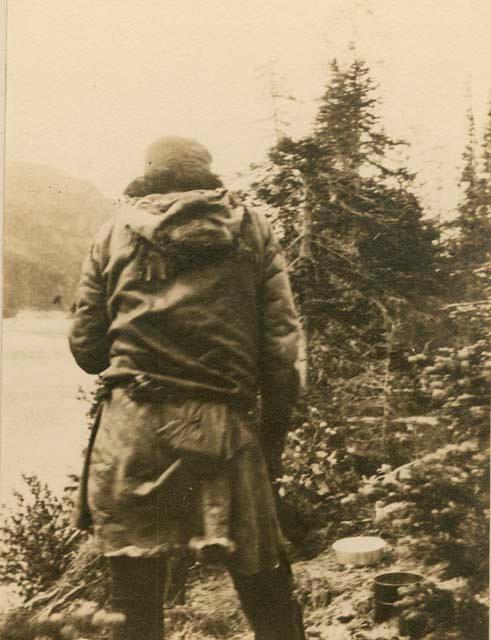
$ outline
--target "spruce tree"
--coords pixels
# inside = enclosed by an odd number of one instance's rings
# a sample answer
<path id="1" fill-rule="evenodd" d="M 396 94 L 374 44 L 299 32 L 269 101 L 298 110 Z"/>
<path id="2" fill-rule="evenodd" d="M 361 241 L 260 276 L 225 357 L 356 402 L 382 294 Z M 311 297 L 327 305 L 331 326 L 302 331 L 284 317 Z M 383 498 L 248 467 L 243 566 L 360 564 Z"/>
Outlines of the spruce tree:
<path id="1" fill-rule="evenodd" d="M 482 158 L 482 184 L 480 210 L 481 215 L 485 218 L 486 222 L 485 233 L 489 228 L 489 222 L 491 215 L 491 99 L 488 105 L 487 119 L 485 125 L 482 149 L 483 149 Z M 491 250 L 489 246 L 483 260 L 488 261 L 491 259 Z"/>
<path id="2" fill-rule="evenodd" d="M 322 97 L 311 135 L 298 140 L 284 137 L 273 147 L 253 186 L 256 198 L 268 206 L 284 244 L 310 347 L 311 371 L 315 370 L 314 386 L 327 379 L 326 370 L 332 373 L 336 360 L 332 355 L 337 350 L 346 377 L 356 373 L 362 364 L 361 353 L 367 350 L 370 343 L 385 342 L 392 315 L 398 315 L 401 304 L 421 305 L 421 300 L 436 290 L 436 230 L 423 220 L 423 210 L 411 189 L 413 177 L 405 167 L 398 166 L 394 157 L 402 142 L 390 138 L 384 131 L 376 109 L 378 102 L 368 68 L 362 60 L 356 59 L 345 71 L 334 61 L 331 65 L 331 77 Z M 387 354 L 386 345 L 372 352 Z"/>
<path id="3" fill-rule="evenodd" d="M 485 126 L 484 138 L 483 143 L 483 172 L 488 184 L 488 188 L 491 188 L 491 98 L 488 104 L 487 120 Z"/>
<path id="4" fill-rule="evenodd" d="M 378 111 L 376 88 L 365 62 L 357 58 L 344 70 L 334 61 L 310 134 L 298 140 L 283 135 L 271 149 L 267 161 L 257 169 L 250 203 L 262 206 L 270 216 L 284 246 L 307 340 L 308 390 L 305 404 L 311 407 L 300 416 L 295 434 L 296 454 L 305 462 L 300 466 L 291 460 L 287 473 L 308 493 L 310 502 L 321 501 L 334 489 L 340 476 L 345 487 L 359 473 L 372 473 L 373 459 L 402 463 L 389 447 L 393 418 L 418 413 L 414 381 L 409 379 L 407 356 L 430 340 L 425 315 L 433 312 L 439 277 L 438 234 L 431 223 L 424 220 L 423 209 L 413 189 L 414 176 L 398 160 L 403 142 L 391 138 L 384 130 Z M 370 425 L 369 454 L 350 453 L 350 439 L 367 441 L 366 425 Z M 336 447 L 336 460 L 318 461 L 318 443 Z M 314 429 L 310 415 L 313 410 L 323 418 Z M 311 463 L 312 474 L 304 465 Z"/>
<path id="5" fill-rule="evenodd" d="M 474 270 L 491 261 L 491 162 L 490 158 L 491 140 L 491 109 L 488 116 L 484 136 L 482 166 L 476 152 L 477 142 L 474 114 L 470 108 L 467 113 L 468 139 L 463 155 L 464 164 L 460 181 L 463 196 L 458 208 L 457 218 L 448 225 L 456 230 L 457 235 L 450 243 L 450 249 L 454 280 L 453 294 L 455 300 L 474 299 L 481 295 L 479 283 L 474 274 Z"/>

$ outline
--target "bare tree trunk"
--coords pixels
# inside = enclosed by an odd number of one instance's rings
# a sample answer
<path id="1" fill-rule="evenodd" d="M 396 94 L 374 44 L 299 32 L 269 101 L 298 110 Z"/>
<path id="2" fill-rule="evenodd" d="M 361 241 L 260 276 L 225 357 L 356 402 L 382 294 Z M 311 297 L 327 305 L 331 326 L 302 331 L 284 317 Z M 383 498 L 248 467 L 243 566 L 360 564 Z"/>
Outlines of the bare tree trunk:
<path id="1" fill-rule="evenodd" d="M 310 365 L 309 348 L 311 341 L 311 329 L 308 315 L 305 311 L 305 301 L 309 294 L 310 290 L 310 286 L 312 265 L 312 223 L 311 200 L 309 188 L 304 180 L 304 202 L 302 212 L 302 229 L 301 242 L 299 250 L 299 257 L 305 280 L 302 284 L 301 317 L 302 329 L 300 343 L 300 353 L 299 362 L 302 385 L 305 390 L 308 390 L 311 369 Z"/>
<path id="2" fill-rule="evenodd" d="M 301 260 L 306 259 L 310 261 L 312 258 L 312 218 L 311 205 L 310 188 L 304 183 L 304 203 L 302 213 L 302 235 L 299 256 Z"/>

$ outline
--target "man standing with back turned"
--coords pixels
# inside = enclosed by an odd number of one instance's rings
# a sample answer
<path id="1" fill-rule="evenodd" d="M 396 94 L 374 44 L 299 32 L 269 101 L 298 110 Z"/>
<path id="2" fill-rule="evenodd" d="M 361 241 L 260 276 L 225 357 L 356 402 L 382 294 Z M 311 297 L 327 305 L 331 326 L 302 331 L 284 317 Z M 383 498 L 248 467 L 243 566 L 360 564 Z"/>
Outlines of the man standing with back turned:
<path id="1" fill-rule="evenodd" d="M 212 157 L 200 143 L 186 138 L 169 137 L 158 140 L 147 149 L 144 175 L 127 186 L 125 202 L 114 217 L 99 230 L 84 265 L 70 337 L 71 350 L 79 366 L 91 374 L 102 373 L 106 393 L 87 458 L 82 489 L 100 551 L 108 558 L 112 579 L 112 607 L 125 615 L 125 623 L 114 631 L 114 640 L 160 640 L 163 636 L 163 599 L 166 558 L 193 549 L 202 561 L 222 561 L 229 570 L 244 611 L 257 640 L 303 640 L 301 612 L 292 594 L 292 579 L 275 510 L 271 481 L 278 474 L 285 435 L 298 390 L 297 359 L 298 325 L 286 269 L 270 225 L 262 216 L 239 205 L 210 168 Z M 259 392 L 261 400 L 259 427 L 251 416 Z"/>

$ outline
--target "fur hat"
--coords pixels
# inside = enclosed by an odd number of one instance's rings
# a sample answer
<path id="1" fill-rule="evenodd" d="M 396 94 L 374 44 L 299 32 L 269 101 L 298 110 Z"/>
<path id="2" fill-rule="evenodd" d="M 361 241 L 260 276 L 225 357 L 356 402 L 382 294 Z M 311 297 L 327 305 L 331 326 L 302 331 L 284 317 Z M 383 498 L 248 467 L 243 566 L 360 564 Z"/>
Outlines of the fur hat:
<path id="1" fill-rule="evenodd" d="M 212 159 L 210 152 L 200 143 L 194 139 L 175 136 L 167 136 L 159 139 L 150 145 L 147 149 L 145 155 L 145 174 L 147 174 L 161 168 L 170 168 L 177 165 L 210 170 Z"/>
<path id="2" fill-rule="evenodd" d="M 200 143 L 194 139 L 175 136 L 167 136 L 159 139 L 148 147 L 145 154 L 144 176 L 136 179 L 125 189 L 125 195 L 132 197 L 142 197 L 155 193 L 164 193 L 202 189 L 215 189 L 223 186 L 222 182 L 211 170 L 212 157 L 209 151 Z"/>

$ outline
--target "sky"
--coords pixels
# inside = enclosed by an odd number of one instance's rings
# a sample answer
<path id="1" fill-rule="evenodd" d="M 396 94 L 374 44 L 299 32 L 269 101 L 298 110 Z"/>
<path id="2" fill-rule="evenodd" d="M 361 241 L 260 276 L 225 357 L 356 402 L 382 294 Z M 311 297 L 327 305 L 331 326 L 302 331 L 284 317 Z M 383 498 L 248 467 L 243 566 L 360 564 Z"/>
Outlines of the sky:
<path id="1" fill-rule="evenodd" d="M 285 103 L 292 136 L 307 134 L 328 76 L 328 61 L 335 57 L 343 64 L 354 54 L 349 43 L 356 42 L 356 54 L 366 60 L 379 87 L 380 114 L 388 134 L 411 142 L 408 162 L 419 174 L 419 191 L 431 211 L 444 214 L 458 202 L 457 180 L 466 138 L 466 109 L 472 104 L 480 133 L 491 93 L 491 0 L 183 0 L 12 0 L 8 1 L 7 48 L 6 159 L 45 163 L 92 182 L 106 195 L 117 196 L 132 178 L 142 174 L 144 148 L 161 135 L 176 134 L 196 137 L 212 150 L 216 170 L 228 179 L 264 158 L 274 138 L 264 65 L 276 70 L 285 91 L 298 99 Z"/>

